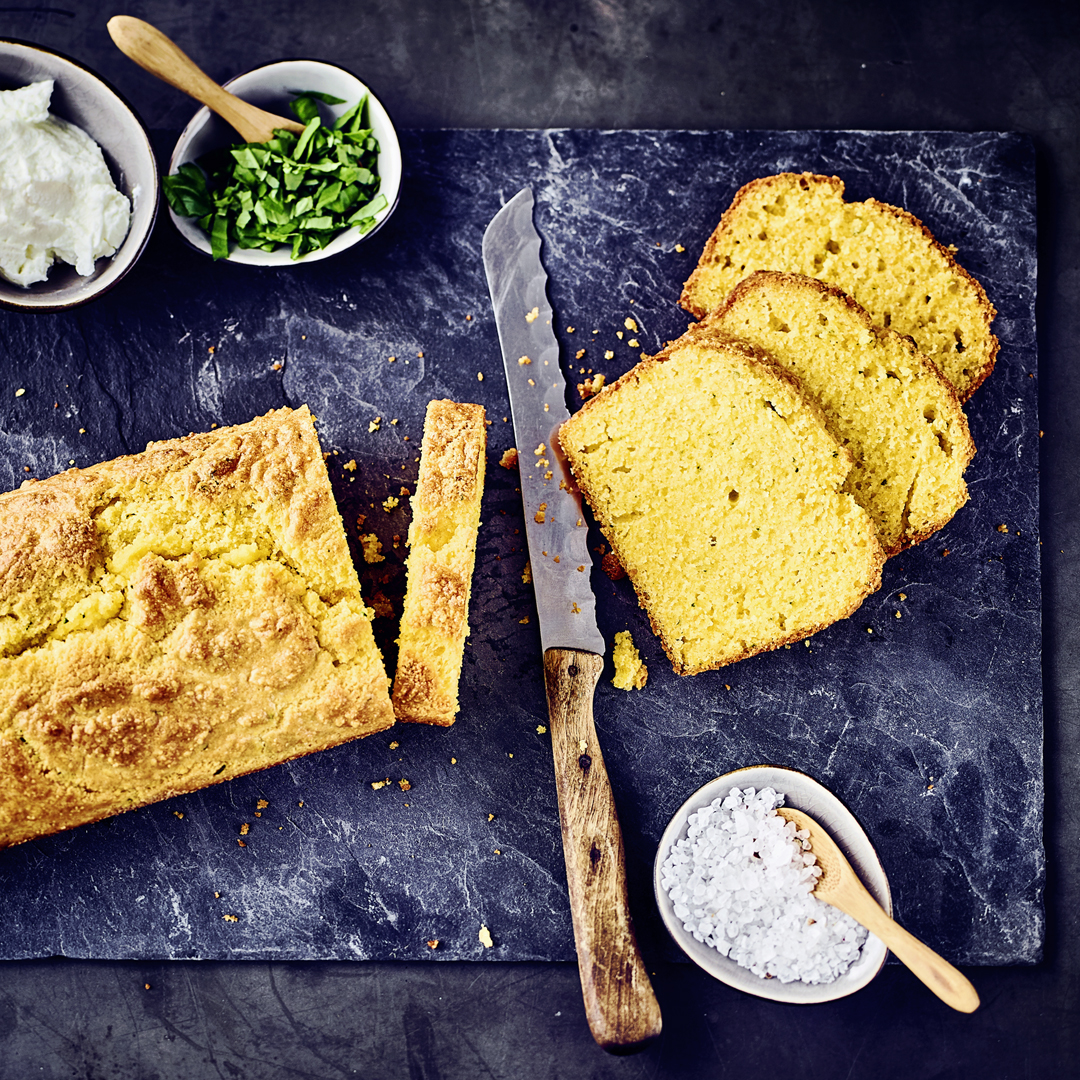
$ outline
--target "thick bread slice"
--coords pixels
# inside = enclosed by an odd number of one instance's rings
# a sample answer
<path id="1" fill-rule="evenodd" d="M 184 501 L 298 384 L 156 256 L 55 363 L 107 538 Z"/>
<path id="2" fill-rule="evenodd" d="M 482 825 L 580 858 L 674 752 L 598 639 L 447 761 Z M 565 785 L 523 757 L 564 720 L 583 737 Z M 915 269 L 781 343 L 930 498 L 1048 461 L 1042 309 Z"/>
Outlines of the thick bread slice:
<path id="1" fill-rule="evenodd" d="M 452 725 L 458 710 L 458 689 L 468 628 L 468 611 L 485 474 L 486 424 L 483 406 L 439 400 L 428 403 L 417 486 L 412 502 L 413 516 L 408 538 L 407 587 L 399 639 L 399 653 L 392 698 L 398 720 Z"/>
<path id="2" fill-rule="evenodd" d="M 247 424 L 149 445 L 145 452 L 28 483 L 0 498 L 0 845 L 16 843 L 221 781 L 384 729 L 393 723 L 386 678 L 310 415 L 303 409 L 280 409 Z"/>
<path id="3" fill-rule="evenodd" d="M 705 321 L 713 328 L 759 346 L 797 377 L 805 391 L 821 406 L 832 434 L 851 451 L 855 463 L 844 487 L 871 515 L 887 556 L 923 540 L 947 523 L 969 497 L 962 474 L 976 451 L 964 414 L 954 391 L 932 363 L 918 352 L 911 339 L 875 325 L 866 311 L 837 287 L 800 275 L 760 271 L 745 279 Z"/>
<path id="4" fill-rule="evenodd" d="M 875 322 L 910 336 L 952 384 L 963 403 L 993 370 L 999 343 L 989 328 L 996 313 L 980 283 L 956 263 L 951 250 L 941 245 L 919 219 L 900 208 L 872 199 L 851 203 L 843 201 L 844 184 L 838 177 L 785 173 L 752 181 L 740 189 L 707 243 L 697 266 L 683 288 L 680 304 L 699 319 L 721 304 L 739 281 L 760 268 L 799 273 L 835 284 L 865 307 Z"/>
<path id="5" fill-rule="evenodd" d="M 819 408 L 800 392 L 797 381 L 759 350 L 698 325 L 637 366 L 582 407 L 560 430 L 560 440 L 577 480 L 633 584 L 677 673 L 693 674 L 796 641 L 852 613 L 879 584 L 884 555 L 869 516 L 841 489 L 851 464 L 850 454 L 828 433 Z"/>

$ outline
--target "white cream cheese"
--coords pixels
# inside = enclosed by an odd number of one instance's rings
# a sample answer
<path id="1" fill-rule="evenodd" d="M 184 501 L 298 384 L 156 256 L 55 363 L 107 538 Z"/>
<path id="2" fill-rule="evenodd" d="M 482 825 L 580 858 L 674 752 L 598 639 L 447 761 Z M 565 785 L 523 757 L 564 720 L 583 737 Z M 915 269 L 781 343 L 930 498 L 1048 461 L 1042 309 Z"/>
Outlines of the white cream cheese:
<path id="1" fill-rule="evenodd" d="M 82 129 L 48 114 L 54 80 L 43 80 L 13 91 L 0 91 L 0 275 L 13 283 L 25 286 L 45 279 L 55 259 L 73 265 L 81 276 L 92 274 L 96 259 L 113 254 L 126 236 L 131 216 L 128 199 L 116 189 L 98 145 Z"/>

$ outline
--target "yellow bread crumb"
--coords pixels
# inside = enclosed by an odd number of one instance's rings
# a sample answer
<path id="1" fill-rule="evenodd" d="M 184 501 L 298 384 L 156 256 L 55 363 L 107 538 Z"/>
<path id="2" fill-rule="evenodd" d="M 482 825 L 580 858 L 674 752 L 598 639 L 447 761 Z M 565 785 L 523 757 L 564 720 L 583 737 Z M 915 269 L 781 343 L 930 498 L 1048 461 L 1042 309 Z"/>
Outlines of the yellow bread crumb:
<path id="1" fill-rule="evenodd" d="M 615 668 L 615 675 L 612 681 L 615 687 L 622 690 L 641 689 L 646 684 L 648 672 L 645 664 L 641 661 L 639 653 L 633 642 L 632 636 L 629 631 L 616 632 L 612 657 Z"/>

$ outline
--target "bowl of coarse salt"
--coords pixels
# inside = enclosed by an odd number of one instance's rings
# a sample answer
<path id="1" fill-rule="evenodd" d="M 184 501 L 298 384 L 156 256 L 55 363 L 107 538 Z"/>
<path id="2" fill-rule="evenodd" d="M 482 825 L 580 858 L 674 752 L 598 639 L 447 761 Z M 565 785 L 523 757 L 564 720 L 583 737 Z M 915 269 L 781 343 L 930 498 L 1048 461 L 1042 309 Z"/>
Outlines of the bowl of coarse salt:
<path id="1" fill-rule="evenodd" d="M 808 1004 L 839 999 L 866 986 L 883 966 L 888 952 L 884 944 L 848 916 L 811 895 L 818 872 L 814 858 L 795 834 L 795 827 L 775 813 L 778 806 L 792 806 L 815 818 L 831 835 L 874 898 L 890 916 L 892 905 L 889 883 L 873 846 L 856 819 L 837 797 L 803 772 L 764 764 L 737 770 L 715 779 L 695 792 L 674 816 L 661 838 L 654 869 L 654 889 L 661 918 L 677 944 L 699 966 L 729 986 L 775 1001 Z"/>

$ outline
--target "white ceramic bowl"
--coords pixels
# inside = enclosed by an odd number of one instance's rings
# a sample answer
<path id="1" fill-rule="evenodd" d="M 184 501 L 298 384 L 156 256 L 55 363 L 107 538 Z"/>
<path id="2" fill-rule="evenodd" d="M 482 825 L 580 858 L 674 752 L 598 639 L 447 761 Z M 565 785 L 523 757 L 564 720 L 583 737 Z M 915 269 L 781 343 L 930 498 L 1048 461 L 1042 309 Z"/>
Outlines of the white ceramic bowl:
<path id="1" fill-rule="evenodd" d="M 293 266 L 326 258 L 339 253 L 374 235 L 395 209 L 399 198 L 402 175 L 402 158 L 396 131 L 384 107 L 362 81 L 349 72 L 332 64 L 309 60 L 285 60 L 263 66 L 236 77 L 223 85 L 233 94 L 278 116 L 294 117 L 288 106 L 298 91 L 317 91 L 343 99 L 343 104 L 326 107 L 336 120 L 366 94 L 368 120 L 379 145 L 378 168 L 381 194 L 386 197 L 387 206 L 375 215 L 376 224 L 364 234 L 354 227 L 339 234 L 325 247 L 292 260 L 290 248 L 284 246 L 269 252 L 258 249 L 232 250 L 227 258 L 230 262 L 259 266 Z M 194 161 L 210 150 L 241 142 L 240 136 L 223 120 L 203 106 L 183 130 L 170 159 L 169 174 L 175 173 L 182 164 Z M 193 247 L 208 255 L 212 254 L 209 239 L 193 219 L 178 215 L 169 207 L 170 217 L 185 240 Z"/>
<path id="2" fill-rule="evenodd" d="M 98 259 L 93 274 L 83 277 L 65 263 L 55 263 L 46 281 L 23 287 L 0 278 L 0 304 L 20 310 L 49 312 L 67 309 L 91 300 L 114 286 L 133 266 L 145 248 L 156 217 L 159 192 L 158 171 L 147 132 L 130 106 L 106 81 L 73 60 L 39 46 L 18 41 L 0 40 L 0 89 L 14 89 L 49 77 L 55 80 L 50 112 L 82 128 L 98 143 L 118 189 L 131 200 L 133 212 L 127 236 L 114 256 Z"/>
<path id="3" fill-rule="evenodd" d="M 858 991 L 872 980 L 884 964 L 888 949 L 875 935 L 869 934 L 858 961 L 833 983 L 809 984 L 797 981 L 787 983 L 759 977 L 710 946 L 695 939 L 675 916 L 673 903 L 661 884 L 661 867 L 673 843 L 685 836 L 689 815 L 728 794 L 733 787 L 773 788 L 785 796 L 785 805 L 804 811 L 827 829 L 867 887 L 888 914 L 893 913 L 889 883 L 873 846 L 856 819 L 837 797 L 809 776 L 791 769 L 764 765 L 740 769 L 715 779 L 696 791 L 679 809 L 662 836 L 654 867 L 654 890 L 662 920 L 674 939 L 693 961 L 723 983 L 757 996 L 786 1003 L 809 1004 L 834 1000 Z"/>

